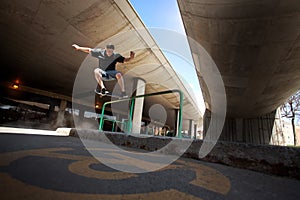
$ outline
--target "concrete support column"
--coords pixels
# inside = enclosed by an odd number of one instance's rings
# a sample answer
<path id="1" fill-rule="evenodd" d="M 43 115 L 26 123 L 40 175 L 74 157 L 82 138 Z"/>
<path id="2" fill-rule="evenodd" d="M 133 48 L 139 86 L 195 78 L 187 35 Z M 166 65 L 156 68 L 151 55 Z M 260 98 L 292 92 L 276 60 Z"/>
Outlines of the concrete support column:
<path id="1" fill-rule="evenodd" d="M 81 109 L 80 111 L 79 109 L 79 120 L 84 120 L 84 118 L 85 110 Z"/>
<path id="2" fill-rule="evenodd" d="M 197 139 L 197 124 L 194 124 L 194 135 L 193 139 Z"/>
<path id="3" fill-rule="evenodd" d="M 55 108 L 55 104 L 54 103 L 50 103 L 49 108 L 47 114 L 47 118 L 50 118 L 52 113 L 53 113 Z"/>
<path id="4" fill-rule="evenodd" d="M 174 129 L 174 133 L 177 138 L 179 133 L 178 134 L 179 125 L 178 127 L 179 123 L 178 125 L 179 119 L 179 109 L 175 109 L 175 113 L 176 117 L 175 119 L 176 119 L 174 127 L 176 127 Z"/>
<path id="5" fill-rule="evenodd" d="M 67 106 L 67 101 L 65 100 L 61 100 L 59 108 L 59 110 L 56 121 L 56 127 L 63 126 L 64 124 L 64 118 L 65 110 Z"/>
<path id="6" fill-rule="evenodd" d="M 132 129 L 132 133 L 134 133 L 139 134 L 141 130 L 141 125 L 142 115 L 143 111 L 144 97 L 140 98 L 135 99 L 134 109 L 132 123 L 133 124 Z M 145 81 L 141 79 L 136 79 L 136 96 L 140 95 L 144 95 L 145 93 Z"/>
<path id="7" fill-rule="evenodd" d="M 271 145 L 286 145 L 288 144 L 286 140 L 287 135 L 284 134 L 284 132 L 283 123 L 281 117 L 281 113 L 280 108 L 278 108 L 275 115 L 275 119 L 271 137 L 270 142 Z"/>
<path id="8" fill-rule="evenodd" d="M 195 135 L 194 130 L 194 122 L 191 118 L 189 121 L 189 135 L 192 140 Z"/>

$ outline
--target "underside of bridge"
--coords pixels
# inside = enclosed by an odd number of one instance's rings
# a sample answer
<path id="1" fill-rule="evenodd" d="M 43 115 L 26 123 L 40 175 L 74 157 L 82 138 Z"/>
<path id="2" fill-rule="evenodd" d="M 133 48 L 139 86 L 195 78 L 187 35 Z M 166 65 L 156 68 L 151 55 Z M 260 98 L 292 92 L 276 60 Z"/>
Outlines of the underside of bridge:
<path id="1" fill-rule="evenodd" d="M 252 0 L 248 1 L 232 0 L 213 1 L 209 0 L 178 0 L 180 10 L 188 37 L 200 44 L 211 56 L 217 67 L 222 77 L 226 93 L 227 103 L 227 116 L 222 136 L 225 140 L 254 142 L 259 143 L 268 143 L 272 134 L 273 125 L 275 120 L 276 109 L 288 98 L 300 88 L 300 50 L 300 5 L 298 1 L 290 0 Z M 209 91 L 203 77 L 203 70 L 211 67 L 197 58 L 199 50 L 191 44 L 191 49 L 207 108 L 207 119 L 210 115 L 211 107 L 210 93 L 215 91 Z"/>
<path id="2" fill-rule="evenodd" d="M 154 40 L 141 21 L 128 1 L 119 0 L 55 1 L 32 0 L 16 1 L 5 0 L 1 2 L 0 21 L 1 26 L 0 37 L 2 42 L 1 47 L 1 95 L 6 98 L 39 102 L 61 106 L 63 110 L 68 104 L 59 102 L 61 100 L 74 103 L 72 96 L 75 92 L 85 94 L 79 99 L 75 99 L 76 103 L 84 105 L 86 110 L 95 111 L 95 104 L 101 104 L 109 99 L 95 99 L 94 90 L 96 86 L 93 71 L 98 65 L 98 60 L 82 52 L 76 51 L 70 46 L 74 43 L 92 48 L 99 47 L 104 48 L 106 44 L 113 43 L 117 52 L 128 58 L 130 51 L 135 51 L 136 55 L 135 59 L 130 62 L 117 66 L 120 71 L 130 79 L 125 83 L 130 96 L 134 95 L 136 79 L 146 82 L 145 93 L 151 93 L 174 89 L 180 89 L 184 95 L 183 116 L 184 122 L 183 126 L 189 128 L 189 119 L 201 126 L 201 114 L 188 88 L 182 82 L 168 62 Z M 149 119 L 148 109 L 154 104 L 159 104 L 163 106 L 168 116 L 166 124 L 175 130 L 176 113 L 179 107 L 179 97 L 176 93 L 145 98 L 144 111 L 144 117 Z M 11 84 L 17 80 L 20 86 L 18 91 L 11 89 Z M 108 89 L 112 91 L 117 82 L 107 83 Z M 79 82 L 83 83 L 75 88 L 73 84 Z"/>
<path id="3" fill-rule="evenodd" d="M 137 54 L 133 61 L 118 66 L 119 70 L 128 77 L 127 90 L 134 94 L 137 80 L 146 81 L 145 92 L 150 93 L 173 89 L 178 89 L 184 92 L 183 117 L 185 122 L 192 120 L 201 126 L 201 114 L 189 90 L 181 81 L 128 1 L 120 0 L 56 1 L 31 0 L 10 1 L 1 2 L 0 20 L 1 28 L 0 36 L 2 41 L 1 50 L 1 93 L 4 98 L 41 102 L 66 107 L 66 102 L 74 102 L 85 106 L 86 110 L 94 111 L 95 104 L 102 104 L 105 99 L 95 100 L 92 92 L 96 83 L 93 78 L 93 70 L 97 65 L 97 60 L 86 54 L 75 51 L 70 47 L 74 43 L 90 47 L 103 47 L 108 43 L 114 43 L 117 51 L 126 57 L 132 49 Z M 227 115 L 221 138 L 225 140 L 260 143 L 269 143 L 274 129 L 281 129 L 277 122 L 276 109 L 291 95 L 299 89 L 300 59 L 300 4 L 295 0 L 252 0 L 248 1 L 232 0 L 215 1 L 207 0 L 177 0 L 190 44 L 191 50 L 206 104 L 204 127 L 208 128 L 211 114 L 214 114 L 211 97 L 220 90 L 210 91 L 206 81 L 215 77 L 204 77 L 204 71 L 209 70 L 216 74 L 220 73 L 224 84 Z M 174 127 L 179 102 L 178 95 L 172 94 L 145 99 L 145 107 L 143 117 L 149 118 L 148 112 L 152 104 L 164 105 L 168 114 L 167 124 Z M 203 49 L 210 55 L 214 62 L 201 59 Z M 18 79 L 20 87 L 18 91 L 11 89 L 11 84 Z M 112 91 L 116 85 L 115 81 L 106 85 Z M 218 70 L 212 70 L 212 65 L 216 65 Z M 74 98 L 74 91 L 81 99 Z M 184 123 L 185 128 L 191 124 Z"/>

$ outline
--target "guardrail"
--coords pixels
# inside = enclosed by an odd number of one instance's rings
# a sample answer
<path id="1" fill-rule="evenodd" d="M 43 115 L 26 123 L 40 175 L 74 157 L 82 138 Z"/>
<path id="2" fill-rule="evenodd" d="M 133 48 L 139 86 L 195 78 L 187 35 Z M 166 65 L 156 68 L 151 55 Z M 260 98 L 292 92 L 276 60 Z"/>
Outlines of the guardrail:
<path id="1" fill-rule="evenodd" d="M 104 113 L 106 105 L 120 102 L 127 101 L 131 101 L 128 124 L 128 133 L 131 133 L 132 127 L 132 119 L 134 104 L 135 99 L 140 98 L 151 96 L 155 96 L 160 95 L 171 93 L 179 93 L 180 99 L 179 111 L 178 116 L 177 127 L 177 134 L 176 132 L 177 137 L 181 138 L 183 136 L 181 135 L 182 129 L 182 117 L 183 99 L 183 95 L 182 91 L 176 89 L 174 90 L 170 90 L 159 92 L 141 95 L 133 96 L 134 97 L 125 98 L 107 102 L 104 103 L 102 107 L 102 112 L 100 117 L 99 130 L 102 131 L 103 131 L 104 118 Z"/>

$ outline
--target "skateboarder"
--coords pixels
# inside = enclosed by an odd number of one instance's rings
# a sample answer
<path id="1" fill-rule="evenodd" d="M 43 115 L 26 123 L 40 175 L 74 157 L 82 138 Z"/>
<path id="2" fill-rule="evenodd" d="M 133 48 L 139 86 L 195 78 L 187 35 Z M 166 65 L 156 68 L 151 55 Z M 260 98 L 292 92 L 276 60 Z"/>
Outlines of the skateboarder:
<path id="1" fill-rule="evenodd" d="M 82 47 L 76 44 L 73 44 L 72 47 L 83 52 L 88 53 L 95 57 L 99 59 L 99 67 L 94 70 L 94 72 L 95 78 L 98 84 L 97 88 L 95 90 L 96 93 L 101 95 L 105 95 L 109 93 L 106 89 L 103 80 L 106 80 L 117 79 L 119 85 L 121 89 L 121 97 L 128 97 L 126 94 L 125 89 L 123 76 L 122 76 L 121 72 L 117 71 L 116 68 L 116 64 L 117 62 L 122 63 L 127 62 L 134 58 L 135 54 L 133 51 L 130 51 L 130 57 L 124 58 L 126 57 L 124 57 L 118 53 L 114 53 L 114 45 L 110 44 L 106 45 L 106 49 L 96 48 Z"/>

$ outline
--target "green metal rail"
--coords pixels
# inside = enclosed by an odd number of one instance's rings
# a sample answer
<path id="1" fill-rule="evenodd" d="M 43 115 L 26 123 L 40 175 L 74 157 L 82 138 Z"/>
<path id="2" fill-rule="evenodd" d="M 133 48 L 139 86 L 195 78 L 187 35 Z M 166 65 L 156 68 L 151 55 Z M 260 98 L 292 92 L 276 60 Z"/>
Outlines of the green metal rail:
<path id="1" fill-rule="evenodd" d="M 155 96 L 160 95 L 171 93 L 179 93 L 180 99 L 179 111 L 178 115 L 178 128 L 176 136 L 177 135 L 180 139 L 182 136 L 181 132 L 182 130 L 182 117 L 183 99 L 183 95 L 182 91 L 176 89 L 174 90 L 170 90 L 159 92 L 141 95 L 116 100 L 107 102 L 104 103 L 102 107 L 102 112 L 100 118 L 99 130 L 101 131 L 103 130 L 104 118 L 104 113 L 106 105 L 116 103 L 126 101 L 130 101 L 131 99 L 131 104 L 130 108 L 128 124 L 128 133 L 131 133 L 132 127 L 132 121 L 133 111 L 135 99 L 140 98 L 151 96 Z"/>

